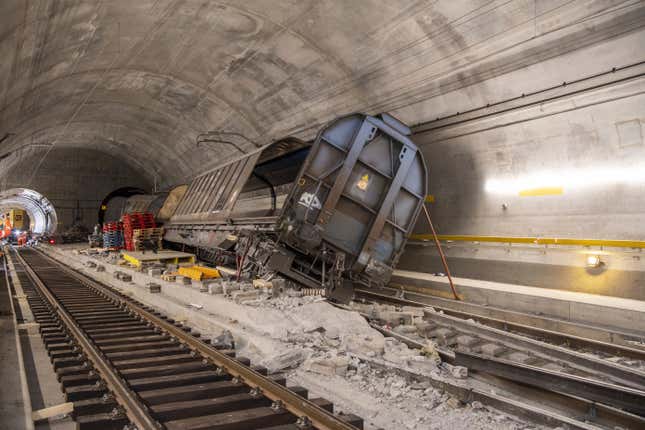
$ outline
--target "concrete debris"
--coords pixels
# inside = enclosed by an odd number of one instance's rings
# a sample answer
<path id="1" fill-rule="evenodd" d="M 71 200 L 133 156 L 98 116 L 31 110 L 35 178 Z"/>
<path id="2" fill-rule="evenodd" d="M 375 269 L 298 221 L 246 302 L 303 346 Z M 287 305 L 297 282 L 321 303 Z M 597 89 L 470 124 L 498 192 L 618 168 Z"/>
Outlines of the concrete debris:
<path id="1" fill-rule="evenodd" d="M 276 355 L 266 358 L 259 363 L 271 371 L 281 370 L 294 368 L 298 366 L 307 358 L 305 352 L 299 349 L 287 349 Z"/>
<path id="2" fill-rule="evenodd" d="M 210 294 L 223 294 L 223 286 L 221 282 L 217 283 L 214 282 L 212 283 L 207 284 L 208 292 Z"/>
<path id="3" fill-rule="evenodd" d="M 274 277 L 271 282 L 272 286 L 271 285 L 271 290 L 272 296 L 276 298 L 283 294 L 284 292 L 287 288 L 287 282 L 284 278 L 278 277 Z"/>
<path id="4" fill-rule="evenodd" d="M 233 336 L 229 330 L 224 330 L 220 335 L 212 339 L 211 343 L 215 349 L 235 349 L 235 342 Z"/>
<path id="5" fill-rule="evenodd" d="M 160 277 L 162 273 L 162 269 L 160 268 L 152 268 L 148 269 L 148 275 L 152 277 Z"/>
<path id="6" fill-rule="evenodd" d="M 104 265 L 96 265 L 96 271 L 99 272 L 105 272 L 106 269 Z"/>
<path id="7" fill-rule="evenodd" d="M 409 312 L 387 310 L 377 311 L 374 317 L 379 320 L 392 327 L 395 327 L 401 325 L 413 325 L 414 314 Z"/>
<path id="8" fill-rule="evenodd" d="M 113 277 L 121 281 L 126 282 L 131 282 L 132 280 L 132 276 L 121 271 L 116 271 L 113 273 Z"/>
<path id="9" fill-rule="evenodd" d="M 463 404 L 460 400 L 454 397 L 450 397 L 447 401 L 447 405 L 455 409 L 459 408 L 464 405 Z"/>
<path id="10" fill-rule="evenodd" d="M 261 278 L 253 280 L 252 284 L 254 288 L 262 289 L 263 288 L 271 288 L 273 287 L 272 282 Z"/>
<path id="11" fill-rule="evenodd" d="M 474 401 L 470 403 L 471 408 L 474 409 L 483 409 L 484 407 L 482 403 L 478 401 Z"/>
<path id="12" fill-rule="evenodd" d="M 350 360 L 347 356 L 336 356 L 326 357 L 311 358 L 304 362 L 303 366 L 306 370 L 324 375 L 330 376 L 334 375 L 345 376 L 347 373 Z"/>
<path id="13" fill-rule="evenodd" d="M 409 313 L 415 318 L 419 318 L 420 319 L 424 317 L 424 310 L 422 307 L 412 306 L 404 306 L 401 308 L 402 312 Z"/>
<path id="14" fill-rule="evenodd" d="M 450 329 L 441 329 L 431 322 L 423 320 L 425 308 L 357 303 L 351 305 L 354 310 L 339 309 L 318 296 L 309 296 L 287 287 L 288 282 L 281 278 L 273 278 L 269 283 L 236 282 L 233 277 L 195 284 L 205 295 L 176 284 L 169 285 L 148 276 L 169 276 L 178 267 L 170 265 L 165 267 L 134 274 L 134 279 L 140 286 L 112 281 L 112 285 L 143 302 L 152 297 L 151 303 L 169 315 L 179 315 L 200 333 L 221 333 L 210 340 L 217 349 L 236 349 L 239 356 L 248 356 L 254 365 L 264 366 L 272 372 L 286 369 L 291 384 L 303 385 L 316 394 L 330 399 L 342 411 L 366 418 L 366 429 L 443 430 L 465 428 L 480 430 L 526 430 L 526 424 L 488 408 L 476 401 L 465 407 L 460 399 L 435 387 L 441 387 L 435 381 L 447 380 L 467 388 L 474 383 L 466 368 L 441 363 L 436 344 L 427 338 L 432 334 L 449 338 L 464 347 L 479 348 L 484 354 L 495 355 L 498 347 L 493 344 L 476 345 L 472 340 Z M 365 315 L 380 321 L 393 331 L 424 345 L 422 349 L 411 348 L 397 339 L 385 337 L 367 322 Z M 114 278 L 131 283 L 133 270 L 114 266 Z M 143 293 L 155 285 L 165 286 L 153 297 Z M 65 252 L 65 258 L 74 259 L 76 269 L 83 265 L 80 256 L 75 259 Z M 91 271 L 93 275 L 107 283 L 109 276 Z M 179 276 L 178 283 L 186 282 Z"/>
<path id="15" fill-rule="evenodd" d="M 466 335 L 461 335 L 456 337 L 457 345 L 468 348 L 472 347 L 480 342 L 481 341 L 477 338 L 472 336 Z"/>
<path id="16" fill-rule="evenodd" d="M 258 298 L 260 294 L 260 292 L 256 290 L 254 291 L 245 291 L 239 290 L 231 293 L 231 298 L 237 303 L 243 303 L 247 301 L 254 300 Z"/>
<path id="17" fill-rule="evenodd" d="M 482 354 L 485 355 L 496 357 L 501 355 L 508 350 L 507 349 L 507 348 L 501 345 L 496 344 L 492 343 L 488 343 L 483 345 L 482 345 L 480 349 Z"/>
<path id="18" fill-rule="evenodd" d="M 454 366 L 447 363 L 443 363 L 443 366 L 448 370 L 449 370 L 452 376 L 459 379 L 464 379 L 468 377 L 468 370 L 466 367 L 460 366 Z"/>
<path id="19" fill-rule="evenodd" d="M 421 350 L 421 354 L 425 356 L 429 360 L 433 362 L 437 365 L 441 363 L 441 359 L 439 354 L 437 350 L 437 345 L 431 340 L 427 340 L 425 345 Z"/>
<path id="20" fill-rule="evenodd" d="M 409 334 L 416 333 L 417 329 L 416 325 L 411 325 L 404 324 L 394 327 L 393 331 L 397 333 L 404 334 Z"/>
<path id="21" fill-rule="evenodd" d="M 161 291 L 161 284 L 151 282 L 146 285 L 148 292 L 153 293 L 160 293 Z"/>
<path id="22" fill-rule="evenodd" d="M 222 282 L 223 294 L 227 295 L 231 295 L 232 291 L 237 291 L 241 289 L 241 287 L 240 283 L 233 281 Z"/>

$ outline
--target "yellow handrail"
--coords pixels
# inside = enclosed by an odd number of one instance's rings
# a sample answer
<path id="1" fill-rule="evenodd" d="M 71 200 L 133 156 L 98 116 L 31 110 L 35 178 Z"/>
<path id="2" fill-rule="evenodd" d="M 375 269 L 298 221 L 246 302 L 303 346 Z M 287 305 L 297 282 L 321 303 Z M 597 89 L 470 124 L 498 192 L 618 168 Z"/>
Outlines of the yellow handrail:
<path id="1" fill-rule="evenodd" d="M 518 237 L 496 236 L 455 235 L 438 235 L 438 240 L 444 241 L 490 242 L 547 245 L 563 245 L 586 246 L 616 247 L 629 248 L 645 248 L 645 241 L 623 240 L 587 239 L 565 238 L 535 237 Z M 413 234 L 409 239 L 424 241 L 434 240 L 431 234 Z"/>

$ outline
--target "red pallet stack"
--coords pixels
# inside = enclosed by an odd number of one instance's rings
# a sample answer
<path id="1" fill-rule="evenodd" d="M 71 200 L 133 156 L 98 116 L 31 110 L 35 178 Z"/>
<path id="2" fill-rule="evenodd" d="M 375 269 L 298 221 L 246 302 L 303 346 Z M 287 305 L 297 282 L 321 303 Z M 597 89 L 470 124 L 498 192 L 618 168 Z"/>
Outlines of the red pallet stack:
<path id="1" fill-rule="evenodd" d="M 138 229 L 155 228 L 156 224 L 152 213 L 130 213 L 123 215 L 123 229 L 124 233 L 125 249 L 129 251 L 134 251 L 134 247 L 133 236 L 134 230 Z"/>

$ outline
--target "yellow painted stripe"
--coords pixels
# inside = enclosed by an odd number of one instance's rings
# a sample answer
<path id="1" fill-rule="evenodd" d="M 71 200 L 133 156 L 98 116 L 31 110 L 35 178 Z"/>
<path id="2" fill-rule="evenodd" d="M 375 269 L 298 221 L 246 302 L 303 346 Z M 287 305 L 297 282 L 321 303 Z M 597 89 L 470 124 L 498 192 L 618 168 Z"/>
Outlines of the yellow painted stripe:
<path id="1" fill-rule="evenodd" d="M 562 238 L 534 237 L 516 237 L 494 236 L 449 235 L 438 235 L 439 240 L 444 241 L 490 242 L 505 243 L 527 244 L 548 245 L 563 245 L 586 246 L 620 247 L 627 248 L 645 248 L 645 241 L 619 240 L 589 239 Z M 413 234 L 410 239 L 417 240 L 433 240 L 432 234 Z"/>
<path id="2" fill-rule="evenodd" d="M 521 190 L 519 192 L 519 196 L 524 197 L 536 196 L 555 195 L 559 195 L 563 194 L 563 187 L 540 187 L 542 188 L 537 188 Z"/>
<path id="3" fill-rule="evenodd" d="M 435 196 L 430 194 L 425 196 L 425 202 L 428 203 L 434 203 L 435 201 Z"/>

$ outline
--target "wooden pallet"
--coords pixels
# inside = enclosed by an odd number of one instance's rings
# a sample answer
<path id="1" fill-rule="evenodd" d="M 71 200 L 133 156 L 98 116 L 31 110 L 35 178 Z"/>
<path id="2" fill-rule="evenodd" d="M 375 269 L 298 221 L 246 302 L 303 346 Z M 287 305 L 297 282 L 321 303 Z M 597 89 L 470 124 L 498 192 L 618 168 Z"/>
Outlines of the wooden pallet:
<path id="1" fill-rule="evenodd" d="M 156 242 L 156 247 L 158 250 L 162 249 L 162 243 L 164 231 L 163 228 L 147 228 L 145 229 L 134 229 L 132 237 L 132 243 L 134 251 L 140 251 L 142 248 L 142 241 L 152 241 Z"/>

